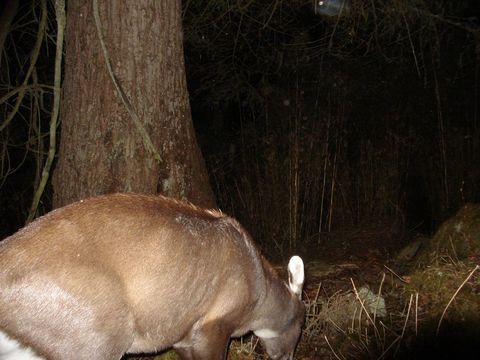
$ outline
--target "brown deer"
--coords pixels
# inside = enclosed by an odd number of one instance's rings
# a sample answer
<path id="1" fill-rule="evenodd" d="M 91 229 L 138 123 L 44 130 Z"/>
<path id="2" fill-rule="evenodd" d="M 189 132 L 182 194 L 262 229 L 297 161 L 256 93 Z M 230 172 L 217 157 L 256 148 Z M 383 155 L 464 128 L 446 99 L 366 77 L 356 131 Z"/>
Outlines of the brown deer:
<path id="1" fill-rule="evenodd" d="M 0 360 L 39 359 L 120 359 L 124 353 L 153 353 L 172 347 L 183 359 L 220 360 L 225 358 L 230 337 L 236 337 L 252 331 L 258 336 L 272 359 L 292 359 L 304 319 L 304 306 L 301 300 L 304 272 L 303 261 L 297 256 L 292 257 L 288 266 L 289 279 L 287 284 L 280 279 L 271 266 L 260 254 L 247 232 L 233 219 L 217 211 L 201 209 L 189 204 L 164 197 L 129 194 L 113 194 L 81 201 L 53 211 L 31 223 L 0 243 Z"/>

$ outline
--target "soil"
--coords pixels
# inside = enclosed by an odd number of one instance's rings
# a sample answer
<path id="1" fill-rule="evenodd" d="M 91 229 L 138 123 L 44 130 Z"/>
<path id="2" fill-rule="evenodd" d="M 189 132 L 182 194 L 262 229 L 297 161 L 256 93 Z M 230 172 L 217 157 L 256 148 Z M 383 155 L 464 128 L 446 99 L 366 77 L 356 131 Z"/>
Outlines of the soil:
<path id="1" fill-rule="evenodd" d="M 479 239 L 478 217 L 480 207 L 470 205 L 446 222 L 431 239 L 419 234 L 401 234 L 380 230 L 361 231 L 339 234 L 329 234 L 316 243 L 302 249 L 301 254 L 306 260 L 306 272 L 305 301 L 316 310 L 307 319 L 307 326 L 297 352 L 297 359 L 480 359 L 480 345 L 478 341 L 480 334 L 480 259 L 478 255 L 479 243 L 473 240 Z M 364 286 L 385 300 L 388 317 L 372 321 L 360 304 L 357 290 Z M 448 239 L 449 256 L 445 256 L 445 252 L 434 252 Z M 307 327 L 314 317 L 323 325 Z M 475 251 L 464 254 L 465 242 Z M 458 232 L 460 222 L 463 230 Z"/>
<path id="2" fill-rule="evenodd" d="M 294 358 L 305 360 L 328 359 L 437 359 L 480 359 L 480 277 L 479 256 L 468 256 L 463 260 L 435 257 L 430 254 L 437 237 L 450 237 L 448 228 L 444 225 L 431 240 L 420 234 L 408 234 L 378 229 L 325 234 L 303 245 L 297 252 L 305 261 L 306 279 L 303 298 L 307 307 L 306 325 Z M 240 341 L 232 341 L 229 354 L 229 360 L 245 360 L 268 359 L 253 335 Z M 277 262 L 277 270 L 285 278 L 287 258 Z M 162 354 L 158 359 L 178 359 L 174 353 Z M 457 221 L 450 219 L 452 231 L 458 231 Z M 369 303 L 363 295 L 368 292 L 375 299 Z M 459 213 L 464 223 L 466 216 L 464 211 Z M 426 263 L 425 259 L 435 258 L 434 262 Z M 466 226 L 473 229 L 477 235 L 476 226 Z M 462 238 L 472 238 L 462 232 Z"/>

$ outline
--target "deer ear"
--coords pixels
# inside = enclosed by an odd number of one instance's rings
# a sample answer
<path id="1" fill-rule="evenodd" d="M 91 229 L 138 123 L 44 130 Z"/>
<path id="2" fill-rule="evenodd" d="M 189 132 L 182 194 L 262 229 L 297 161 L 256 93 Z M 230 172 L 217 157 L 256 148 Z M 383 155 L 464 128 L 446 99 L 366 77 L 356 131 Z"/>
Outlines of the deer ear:
<path id="1" fill-rule="evenodd" d="M 301 297 L 304 280 L 305 276 L 304 275 L 304 265 L 302 259 L 298 256 L 293 256 L 290 260 L 288 265 L 289 285 L 290 290 L 294 293 L 300 298 Z"/>

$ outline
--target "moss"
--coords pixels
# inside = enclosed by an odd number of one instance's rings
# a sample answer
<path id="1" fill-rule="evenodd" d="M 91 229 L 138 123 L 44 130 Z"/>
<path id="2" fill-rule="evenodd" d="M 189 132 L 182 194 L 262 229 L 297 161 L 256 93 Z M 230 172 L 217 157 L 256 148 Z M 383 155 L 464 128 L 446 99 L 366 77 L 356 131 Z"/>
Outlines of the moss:
<path id="1" fill-rule="evenodd" d="M 419 269 L 412 273 L 407 288 L 409 292 L 419 292 L 419 304 L 424 315 L 424 320 L 431 319 L 439 319 L 450 300 L 454 297 L 454 299 L 448 308 L 445 314 L 445 320 L 454 319 L 459 322 L 466 321 L 480 322 L 480 303 L 479 299 L 480 289 L 480 271 L 476 271 L 472 276 L 462 287 L 455 297 L 453 296 L 474 268 L 477 265 L 469 260 L 464 262 L 455 262 L 438 264 L 429 266 L 424 269 Z"/>
<path id="2" fill-rule="evenodd" d="M 430 262 L 436 258 L 447 256 L 459 260 L 465 259 L 469 257 L 476 257 L 480 255 L 480 204 L 467 204 L 458 211 L 457 214 L 442 224 L 422 254 L 421 260 L 424 264 Z"/>

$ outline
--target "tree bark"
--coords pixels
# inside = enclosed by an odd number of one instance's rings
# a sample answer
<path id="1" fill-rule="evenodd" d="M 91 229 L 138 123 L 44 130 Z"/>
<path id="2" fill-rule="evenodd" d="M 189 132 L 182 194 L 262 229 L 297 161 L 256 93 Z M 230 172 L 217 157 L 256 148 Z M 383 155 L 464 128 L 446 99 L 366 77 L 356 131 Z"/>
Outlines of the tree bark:
<path id="1" fill-rule="evenodd" d="M 122 0 L 110 1 L 102 0 L 98 5 L 101 32 L 97 31 L 93 9 L 92 0 L 77 0 L 68 2 L 67 18 L 65 74 L 61 115 L 61 139 L 58 162 L 53 179 L 55 208 L 82 198 L 104 193 L 121 192 L 159 193 L 187 200 L 202 206 L 213 207 L 215 203 L 202 156 L 196 140 L 191 118 L 185 74 L 180 0 L 159 1 L 153 0 Z M 107 70 L 107 63 L 102 50 L 101 33 L 112 69 L 112 73 Z M 112 74 L 121 88 L 118 92 L 112 81 Z M 148 147 L 149 140 L 154 147 L 154 154 Z M 127 104 L 121 102 L 122 92 L 126 98 Z M 141 124 L 134 122 L 137 115 Z"/>

